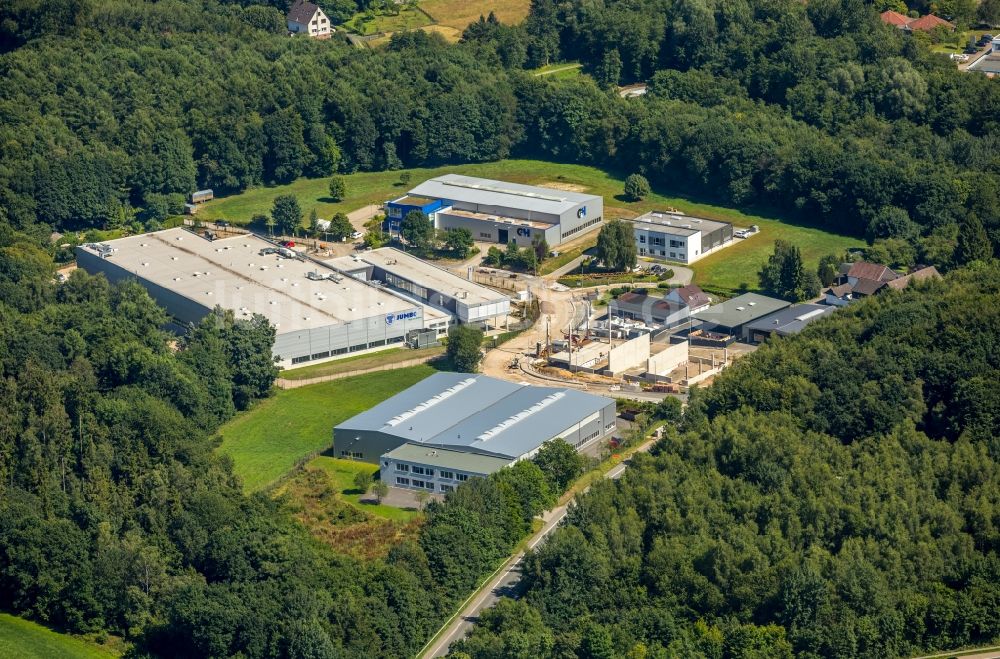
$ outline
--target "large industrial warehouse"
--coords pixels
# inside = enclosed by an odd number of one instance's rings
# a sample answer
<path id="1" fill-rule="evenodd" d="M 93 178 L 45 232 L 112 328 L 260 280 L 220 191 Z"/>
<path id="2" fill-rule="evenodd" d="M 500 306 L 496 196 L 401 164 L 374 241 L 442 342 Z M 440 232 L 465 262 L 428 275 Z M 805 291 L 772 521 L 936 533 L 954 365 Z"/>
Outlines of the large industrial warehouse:
<path id="1" fill-rule="evenodd" d="M 531 457 L 547 441 L 560 438 L 579 448 L 614 432 L 616 415 L 615 400 L 566 388 L 537 387 L 500 380 L 481 375 L 443 372 L 433 375 L 371 409 L 343 422 L 334 429 L 334 449 L 337 456 L 380 464 L 382 481 L 397 487 L 446 492 L 470 477 L 487 475 L 518 460 Z"/>
<path id="2" fill-rule="evenodd" d="M 239 318 L 260 314 L 275 326 L 277 334 L 273 350 L 282 367 L 400 344 L 412 331 L 446 328 L 450 320 L 449 314 L 340 273 L 250 234 L 211 241 L 185 229 L 177 228 L 76 248 L 77 264 L 92 274 L 102 273 L 113 282 L 135 277 L 179 324 L 196 323 L 216 306 L 233 310 Z"/>
<path id="3" fill-rule="evenodd" d="M 412 210 L 426 214 L 438 229 L 468 228 L 475 240 L 505 244 L 511 242 L 521 246 L 530 246 L 534 239 L 544 237 L 549 246 L 555 246 L 599 227 L 603 214 L 603 197 L 551 188 L 524 185 L 454 174 L 448 174 L 429 180 L 417 186 L 404 196 L 386 203 L 386 230 L 394 234 L 398 233 L 403 218 Z"/>

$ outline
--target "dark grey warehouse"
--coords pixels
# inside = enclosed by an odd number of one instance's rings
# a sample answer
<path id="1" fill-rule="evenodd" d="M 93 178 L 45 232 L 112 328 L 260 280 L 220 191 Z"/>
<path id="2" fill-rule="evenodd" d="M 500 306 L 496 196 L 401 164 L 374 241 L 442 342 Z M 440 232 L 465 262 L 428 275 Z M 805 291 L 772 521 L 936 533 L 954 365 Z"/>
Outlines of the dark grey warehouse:
<path id="1" fill-rule="evenodd" d="M 474 374 L 436 373 L 399 394 L 337 426 L 334 430 L 334 450 L 339 457 L 379 463 L 383 481 L 394 486 L 444 492 L 469 477 L 486 475 L 518 460 L 532 457 L 546 441 L 561 438 L 579 449 L 614 432 L 616 425 L 615 400 L 566 388 L 535 387 Z"/>

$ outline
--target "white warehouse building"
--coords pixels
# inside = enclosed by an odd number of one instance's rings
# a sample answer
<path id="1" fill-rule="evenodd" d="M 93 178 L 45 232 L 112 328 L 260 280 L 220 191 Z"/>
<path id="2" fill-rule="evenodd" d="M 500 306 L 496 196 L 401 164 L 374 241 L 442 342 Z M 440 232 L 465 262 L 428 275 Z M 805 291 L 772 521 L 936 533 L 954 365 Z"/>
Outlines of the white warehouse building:
<path id="1" fill-rule="evenodd" d="M 177 228 L 78 247 L 76 253 L 78 265 L 92 274 L 102 273 L 112 282 L 135 278 L 181 327 L 197 322 L 217 306 L 233 310 L 238 319 L 260 313 L 277 329 L 273 352 L 283 367 L 402 344 L 411 333 L 431 329 L 445 332 L 451 319 L 449 314 L 384 288 L 350 277 L 251 234 L 211 240 L 184 229 Z"/>

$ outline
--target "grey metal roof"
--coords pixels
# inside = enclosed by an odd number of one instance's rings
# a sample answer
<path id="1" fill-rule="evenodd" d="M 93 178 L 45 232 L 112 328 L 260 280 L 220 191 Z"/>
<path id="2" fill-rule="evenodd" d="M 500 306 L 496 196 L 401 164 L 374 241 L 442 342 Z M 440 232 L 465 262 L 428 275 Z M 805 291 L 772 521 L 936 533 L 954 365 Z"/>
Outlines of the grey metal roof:
<path id="1" fill-rule="evenodd" d="M 810 303 L 788 307 L 763 317 L 746 326 L 751 331 L 757 330 L 777 333 L 781 335 L 788 335 L 798 333 L 808 324 L 833 312 L 836 307 Z"/>
<path id="2" fill-rule="evenodd" d="M 475 205 L 508 207 L 543 213 L 560 214 L 580 204 L 600 199 L 599 196 L 543 187 L 525 185 L 454 174 L 448 174 L 423 182 L 408 192 L 412 195 L 418 195 Z"/>
<path id="3" fill-rule="evenodd" d="M 406 443 L 387 453 L 383 457 L 395 460 L 453 470 L 481 474 L 490 474 L 511 464 L 512 460 L 508 457 L 497 457 L 464 451 L 430 447 L 417 444 Z"/>
<path id="4" fill-rule="evenodd" d="M 747 293 L 694 314 L 694 318 L 710 324 L 731 328 L 738 327 L 789 306 L 789 302 L 753 293 Z"/>
<path id="5" fill-rule="evenodd" d="M 637 229 L 659 232 L 672 235 L 689 236 L 699 232 L 706 234 L 731 225 L 730 223 L 689 216 L 679 212 L 661 211 L 650 211 L 636 218 L 632 222 Z"/>
<path id="6" fill-rule="evenodd" d="M 278 334 L 339 324 L 390 313 L 413 310 L 417 305 L 390 291 L 370 286 L 349 277 L 339 280 L 309 280 L 310 271 L 326 274 L 330 271 L 310 261 L 284 257 L 278 254 L 261 254 L 262 250 L 275 248 L 273 244 L 254 235 L 247 234 L 210 241 L 181 227 L 112 240 L 104 243 L 111 248 L 110 263 L 127 271 L 143 282 L 149 282 L 208 308 L 218 305 L 235 311 L 238 318 L 258 312 L 276 326 Z M 97 253 L 93 248 L 82 246 L 76 249 Z"/>
<path id="7" fill-rule="evenodd" d="M 395 396 L 337 426 L 334 434 L 360 430 L 382 432 L 412 443 L 432 446 L 461 448 L 484 454 L 517 458 L 536 449 L 544 442 L 558 435 L 589 415 L 613 403 L 611 399 L 566 388 L 537 387 L 500 380 L 482 375 L 442 372 L 433 375 Z"/>

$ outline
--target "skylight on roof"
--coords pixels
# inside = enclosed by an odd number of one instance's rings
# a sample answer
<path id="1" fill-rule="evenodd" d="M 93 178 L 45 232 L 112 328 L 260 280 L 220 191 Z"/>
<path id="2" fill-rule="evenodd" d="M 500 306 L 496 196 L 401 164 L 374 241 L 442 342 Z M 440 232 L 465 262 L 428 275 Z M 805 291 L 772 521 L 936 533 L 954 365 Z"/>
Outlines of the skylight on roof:
<path id="1" fill-rule="evenodd" d="M 468 378 L 459 382 L 446 390 L 423 402 L 413 408 L 395 416 L 386 423 L 387 426 L 393 427 L 439 403 L 467 388 L 476 382 L 476 378 Z"/>
<path id="2" fill-rule="evenodd" d="M 514 425 L 547 407 L 566 396 L 565 392 L 556 392 L 548 396 L 531 407 L 512 416 L 479 435 L 477 439 L 482 441 L 486 441 L 494 437 Z"/>

